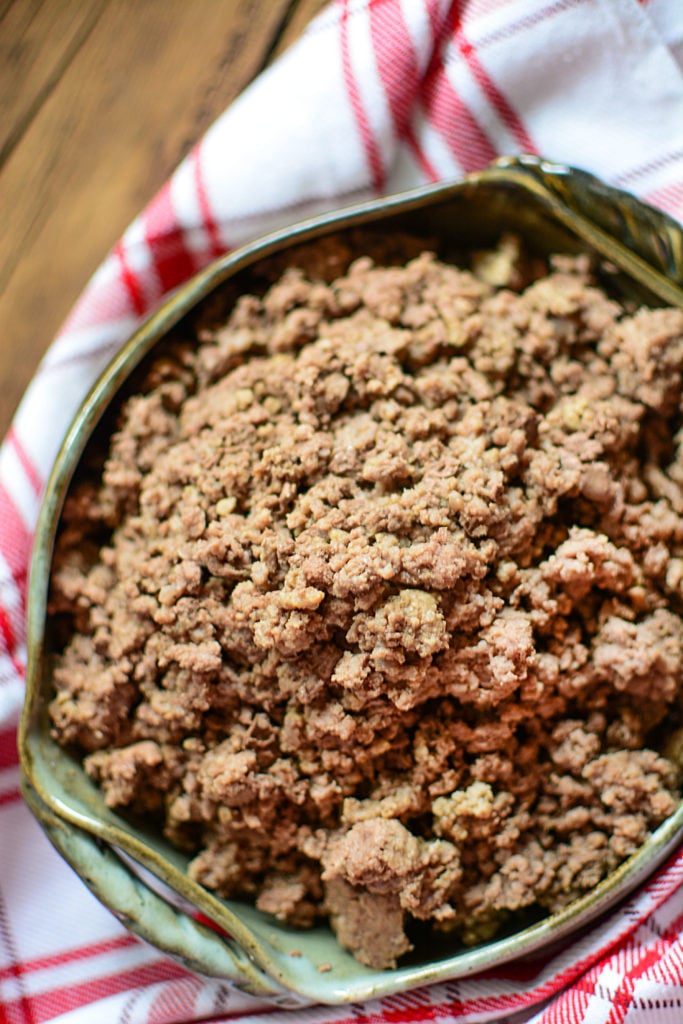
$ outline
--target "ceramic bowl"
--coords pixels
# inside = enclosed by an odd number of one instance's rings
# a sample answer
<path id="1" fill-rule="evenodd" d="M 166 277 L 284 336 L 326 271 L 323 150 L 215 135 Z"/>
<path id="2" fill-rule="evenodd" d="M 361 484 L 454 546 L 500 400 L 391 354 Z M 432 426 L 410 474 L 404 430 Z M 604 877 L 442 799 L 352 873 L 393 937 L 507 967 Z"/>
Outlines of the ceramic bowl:
<path id="1" fill-rule="evenodd" d="M 296 932 L 245 903 L 223 900 L 189 879 L 186 858 L 158 834 L 111 811 L 78 762 L 51 739 L 47 709 L 52 693 L 53 640 L 45 610 L 53 547 L 63 502 L 75 472 L 105 426 L 109 409 L 136 368 L 187 317 L 228 288 L 234 290 L 267 257 L 284 257 L 299 243 L 361 226 L 433 236 L 446 251 L 488 247 L 506 230 L 520 234 L 531 253 L 590 251 L 615 266 L 614 283 L 628 297 L 653 304 L 683 305 L 683 232 L 674 221 L 582 172 L 529 157 L 505 159 L 458 182 L 427 187 L 314 219 L 271 235 L 215 261 L 175 294 L 128 342 L 93 387 L 70 427 L 48 484 L 37 529 L 29 590 L 27 695 L 19 734 L 24 796 L 52 842 L 99 899 L 132 930 L 198 972 L 229 981 L 247 991 L 287 1006 L 315 1001 L 330 1004 L 356 1001 L 478 972 L 547 947 L 605 913 L 643 881 L 670 853 L 683 833 L 683 806 L 661 825 L 639 851 L 587 895 L 549 917 L 515 920 L 511 932 L 469 949 L 452 940 L 436 939 L 420 946 L 395 970 L 377 971 L 364 966 L 340 948 L 327 926 Z"/>

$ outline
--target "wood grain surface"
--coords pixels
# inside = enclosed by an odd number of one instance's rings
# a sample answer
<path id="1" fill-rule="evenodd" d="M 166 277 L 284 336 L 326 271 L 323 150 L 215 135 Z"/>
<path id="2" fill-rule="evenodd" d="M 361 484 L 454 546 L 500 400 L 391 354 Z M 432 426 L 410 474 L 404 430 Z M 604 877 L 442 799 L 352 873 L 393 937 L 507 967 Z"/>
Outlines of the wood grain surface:
<path id="1" fill-rule="evenodd" d="M 0 0 L 0 220 L 3 238 L 0 259 L 0 438 L 6 432 L 13 412 L 39 360 L 93 272 L 131 220 L 152 197 L 212 121 L 256 75 L 289 45 L 324 4 L 324 0 Z"/>

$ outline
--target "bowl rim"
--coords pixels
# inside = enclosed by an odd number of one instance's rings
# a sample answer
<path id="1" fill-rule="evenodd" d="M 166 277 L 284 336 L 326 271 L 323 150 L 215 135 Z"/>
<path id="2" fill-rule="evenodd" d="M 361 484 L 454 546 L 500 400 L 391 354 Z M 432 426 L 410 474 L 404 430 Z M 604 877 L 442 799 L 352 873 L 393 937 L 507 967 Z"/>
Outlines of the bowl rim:
<path id="1" fill-rule="evenodd" d="M 683 307 L 683 230 L 671 219 L 582 171 L 531 156 L 502 158 L 486 169 L 451 182 L 429 185 L 326 213 L 274 231 L 215 260 L 176 291 L 136 330 L 99 376 L 73 418 L 55 460 L 46 488 L 37 524 L 28 587 L 26 695 L 18 735 L 22 784 L 29 806 L 63 857 L 76 856 L 64 839 L 64 827 L 80 835 L 80 854 L 95 843 L 119 848 L 191 902 L 233 938 L 218 938 L 238 954 L 234 972 L 222 965 L 217 975 L 257 993 L 279 998 L 284 990 L 308 1000 L 337 1004 L 399 992 L 420 985 L 469 975 L 529 954 L 595 920 L 631 892 L 670 855 L 683 833 L 683 803 L 651 836 L 641 848 L 586 895 L 532 926 L 441 960 L 379 972 L 359 966 L 353 978 L 322 975 L 317 979 L 304 978 L 294 963 L 289 974 L 231 906 L 186 877 L 112 815 L 101 821 L 50 789 L 50 762 L 44 750 L 44 707 L 42 698 L 47 591 L 54 543 L 62 506 L 77 465 L 102 414 L 137 365 L 175 324 L 228 279 L 266 257 L 336 231 L 381 222 L 396 215 L 436 205 L 480 186 L 514 186 L 531 196 L 556 221 L 667 304 Z M 198 945 L 216 940 L 196 932 L 196 922 L 188 916 L 184 925 Z M 607 215 L 602 219 L 601 208 L 610 211 L 615 204 L 619 212 L 617 236 Z M 164 950 L 163 936 L 149 928 L 145 937 Z M 217 957 L 207 952 L 204 973 L 211 973 Z M 252 974 L 244 965 L 245 955 L 254 968 Z M 115 897 L 107 905 L 116 912 Z"/>

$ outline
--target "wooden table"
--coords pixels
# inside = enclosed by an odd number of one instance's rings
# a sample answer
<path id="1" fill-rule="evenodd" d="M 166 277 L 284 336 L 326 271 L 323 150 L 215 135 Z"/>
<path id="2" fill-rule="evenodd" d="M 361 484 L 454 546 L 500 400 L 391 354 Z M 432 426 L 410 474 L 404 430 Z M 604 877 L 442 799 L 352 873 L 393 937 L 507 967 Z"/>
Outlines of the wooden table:
<path id="1" fill-rule="evenodd" d="M 13 412 L 37 364 L 88 279 L 130 221 L 150 199 L 212 121 L 249 81 L 285 49 L 324 5 L 324 0 L 0 0 L 0 297 L 0 439 L 6 432 Z"/>

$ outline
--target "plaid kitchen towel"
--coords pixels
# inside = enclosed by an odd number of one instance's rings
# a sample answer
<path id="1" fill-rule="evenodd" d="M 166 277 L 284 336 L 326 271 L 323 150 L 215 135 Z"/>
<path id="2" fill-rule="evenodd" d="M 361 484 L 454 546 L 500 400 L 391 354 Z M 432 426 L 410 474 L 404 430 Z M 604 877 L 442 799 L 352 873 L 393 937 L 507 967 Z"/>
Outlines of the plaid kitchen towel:
<path id="1" fill-rule="evenodd" d="M 583 167 L 683 220 L 683 3 L 669 0 L 337 0 L 316 19 L 299 42 L 255 82 L 219 119 L 100 266 L 35 376 L 0 452 L 0 1023 L 7 1024 L 118 1022 L 122 1024 L 178 1024 L 196 1020 L 320 1024 L 400 1024 L 411 1021 L 461 1022 L 534 1020 L 535 1024 L 679 1024 L 683 1019 L 683 851 L 675 856 L 619 911 L 544 959 L 364 1005 L 289 1011 L 264 1006 L 218 982 L 195 976 L 127 933 L 99 904 L 53 851 L 19 797 L 15 733 L 22 697 L 25 650 L 24 621 L 27 567 L 42 487 L 67 423 L 95 377 L 143 317 L 169 292 L 219 253 L 307 214 L 480 168 L 502 153 L 530 152 Z"/>

